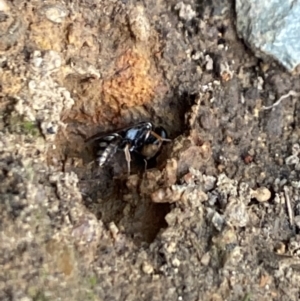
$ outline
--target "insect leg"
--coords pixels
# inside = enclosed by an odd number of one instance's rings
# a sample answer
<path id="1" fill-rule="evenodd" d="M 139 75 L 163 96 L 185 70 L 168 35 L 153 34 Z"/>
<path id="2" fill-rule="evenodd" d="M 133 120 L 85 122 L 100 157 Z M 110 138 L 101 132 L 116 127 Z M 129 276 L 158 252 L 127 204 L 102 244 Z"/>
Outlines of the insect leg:
<path id="1" fill-rule="evenodd" d="M 130 148 L 130 144 L 127 143 L 124 149 L 125 156 L 127 163 L 128 171 L 128 175 L 130 175 L 130 167 L 131 157 L 129 149 Z"/>
<path id="2" fill-rule="evenodd" d="M 161 142 L 165 141 L 166 142 L 170 142 L 173 140 L 165 138 L 164 138 L 159 135 L 153 131 L 151 131 L 150 134 Z"/>
<path id="3" fill-rule="evenodd" d="M 146 172 L 147 168 L 147 161 L 148 160 L 144 159 L 144 164 L 145 164 L 144 168 L 144 172 Z"/>

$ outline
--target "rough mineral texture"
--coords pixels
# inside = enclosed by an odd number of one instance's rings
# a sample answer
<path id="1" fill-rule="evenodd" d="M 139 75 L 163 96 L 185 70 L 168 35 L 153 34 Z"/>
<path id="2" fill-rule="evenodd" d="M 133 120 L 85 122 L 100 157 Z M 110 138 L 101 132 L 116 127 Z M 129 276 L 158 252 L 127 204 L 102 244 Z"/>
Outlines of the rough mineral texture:
<path id="1" fill-rule="evenodd" d="M 85 300 L 106 301 L 171 301 L 299 300 L 300 198 L 299 150 L 300 132 L 299 104 L 300 78 L 295 74 L 286 73 L 279 65 L 264 63 L 248 51 L 236 34 L 233 1 L 176 1 L 122 1 L 110 0 L 58 1 L 0 0 L 0 300 L 11 301 Z M 95 134 L 108 134 L 141 121 L 150 121 L 166 130 L 171 141 L 164 141 L 156 156 L 146 162 L 138 152 L 131 152 L 130 176 L 124 152 L 120 149 L 101 169 L 95 161 L 93 145 L 85 140 Z"/>
<path id="2" fill-rule="evenodd" d="M 264 58 L 271 57 L 277 60 L 286 68 L 291 71 L 300 64 L 300 47 L 298 42 L 300 37 L 300 2 L 291 0 L 282 2 L 277 0 L 261 1 L 260 0 L 248 1 L 236 0 L 237 28 L 237 32 L 252 49 L 257 56 Z"/>

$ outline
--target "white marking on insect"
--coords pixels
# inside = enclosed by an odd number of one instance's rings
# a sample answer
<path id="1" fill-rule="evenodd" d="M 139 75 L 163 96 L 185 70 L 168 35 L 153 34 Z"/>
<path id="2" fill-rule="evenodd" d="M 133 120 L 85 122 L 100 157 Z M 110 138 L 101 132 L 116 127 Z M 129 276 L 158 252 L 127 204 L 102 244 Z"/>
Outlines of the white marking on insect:
<path id="1" fill-rule="evenodd" d="M 110 136 L 106 136 L 105 139 L 108 141 L 110 141 L 114 139 L 114 137 L 115 139 L 117 135 L 108 135 Z"/>
<path id="2" fill-rule="evenodd" d="M 98 157 L 99 165 L 100 167 L 104 165 L 104 164 L 107 160 L 108 158 L 111 154 L 111 153 L 116 146 L 114 145 L 109 145 L 101 154 L 99 158 Z"/>
<path id="3" fill-rule="evenodd" d="M 99 146 L 103 148 L 108 146 L 108 143 L 106 142 L 101 142 L 100 141 Z"/>
<path id="4" fill-rule="evenodd" d="M 112 137 L 116 140 L 115 141 L 110 143 L 110 144 L 103 142 L 99 143 L 99 146 L 101 143 L 105 143 L 106 145 L 106 147 L 102 153 L 101 151 L 97 153 L 99 156 L 98 160 L 99 164 L 100 167 L 104 165 L 117 151 L 119 143 L 121 136 L 117 134 L 112 135 L 107 137 Z M 112 140 L 111 138 L 110 140 Z"/>

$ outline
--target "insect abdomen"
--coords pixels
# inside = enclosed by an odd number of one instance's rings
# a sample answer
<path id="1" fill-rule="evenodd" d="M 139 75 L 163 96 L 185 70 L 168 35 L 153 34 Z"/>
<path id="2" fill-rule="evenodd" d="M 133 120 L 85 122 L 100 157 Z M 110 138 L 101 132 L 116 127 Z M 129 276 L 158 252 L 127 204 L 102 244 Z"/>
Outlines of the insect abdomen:
<path id="1" fill-rule="evenodd" d="M 99 142 L 100 151 L 97 152 L 97 156 L 98 156 L 97 160 L 100 167 L 102 166 L 108 161 L 112 158 L 117 151 L 120 143 L 121 137 L 116 135 L 112 135 L 114 136 L 108 136 L 106 140 L 109 140 L 107 141 L 103 141 Z"/>

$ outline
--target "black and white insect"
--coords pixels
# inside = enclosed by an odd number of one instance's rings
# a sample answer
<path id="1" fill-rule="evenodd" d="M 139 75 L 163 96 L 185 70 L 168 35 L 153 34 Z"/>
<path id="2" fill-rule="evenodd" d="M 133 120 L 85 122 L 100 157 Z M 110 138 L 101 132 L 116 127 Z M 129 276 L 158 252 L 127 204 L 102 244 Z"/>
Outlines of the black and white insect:
<path id="1" fill-rule="evenodd" d="M 167 142 L 172 141 L 167 138 L 167 132 L 162 126 L 156 127 L 150 122 L 141 122 L 135 125 L 117 130 L 117 131 L 107 134 L 97 134 L 87 139 L 86 142 L 95 142 L 97 151 L 97 160 L 100 167 L 101 167 L 111 160 L 118 150 L 124 151 L 125 156 L 128 168 L 129 175 L 130 173 L 131 152 L 134 152 L 144 157 L 146 161 L 156 156 L 161 148 L 163 142 Z"/>

